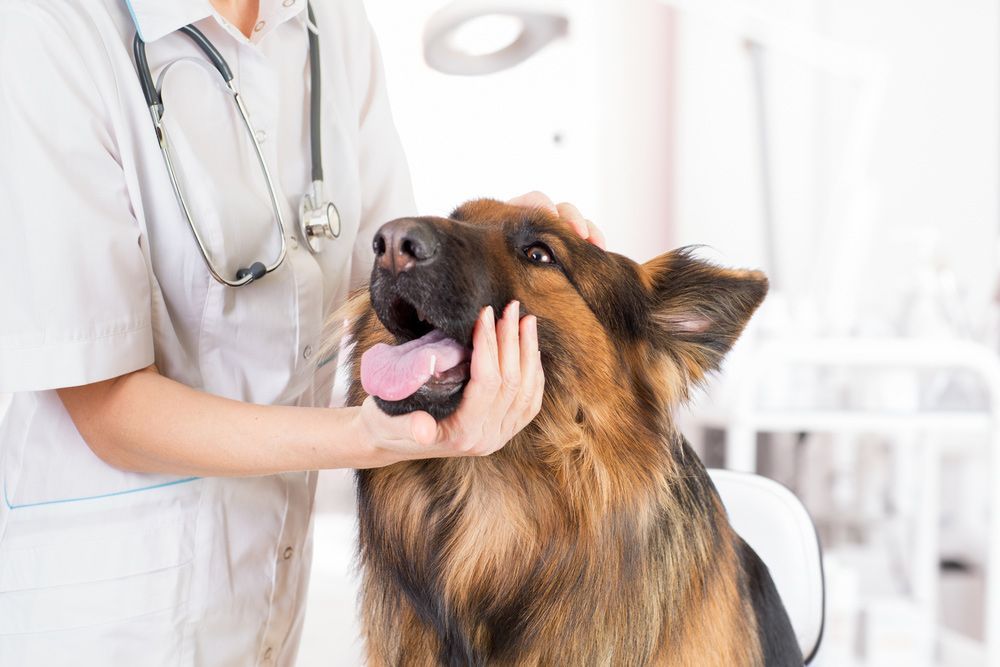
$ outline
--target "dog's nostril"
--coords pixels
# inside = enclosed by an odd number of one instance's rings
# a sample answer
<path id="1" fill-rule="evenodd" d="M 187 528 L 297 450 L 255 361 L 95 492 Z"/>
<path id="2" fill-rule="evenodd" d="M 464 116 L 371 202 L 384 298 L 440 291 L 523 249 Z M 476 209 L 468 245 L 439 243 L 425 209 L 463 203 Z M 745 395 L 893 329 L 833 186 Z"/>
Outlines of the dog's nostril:
<path id="1" fill-rule="evenodd" d="M 417 227 L 415 228 L 407 229 L 396 241 L 398 245 L 398 252 L 402 255 L 413 259 L 418 262 L 423 262 L 433 257 L 437 253 L 438 245 L 427 229 Z"/>
<path id="2" fill-rule="evenodd" d="M 425 265 L 433 262 L 441 246 L 433 227 L 429 222 L 418 219 L 404 218 L 384 224 L 373 240 L 373 247 L 377 260 L 377 266 L 396 275 L 409 270 L 419 265 Z"/>

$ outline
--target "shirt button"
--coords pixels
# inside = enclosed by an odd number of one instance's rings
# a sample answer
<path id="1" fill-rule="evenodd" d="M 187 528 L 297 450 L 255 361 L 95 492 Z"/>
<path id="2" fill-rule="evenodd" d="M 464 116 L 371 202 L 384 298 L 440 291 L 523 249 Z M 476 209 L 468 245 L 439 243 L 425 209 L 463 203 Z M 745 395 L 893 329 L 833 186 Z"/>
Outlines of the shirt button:
<path id="1" fill-rule="evenodd" d="M 269 646 L 265 651 L 263 655 L 263 659 L 266 661 L 270 661 L 273 654 L 273 649 Z"/>
<path id="2" fill-rule="evenodd" d="M 254 32 L 260 32 L 266 25 L 266 21 L 261 20 L 254 27 Z"/>
<path id="3" fill-rule="evenodd" d="M 282 555 L 284 560 L 287 560 L 291 558 L 294 552 L 294 551 L 293 547 L 289 546 L 287 547 L 286 547 Z"/>
<path id="4" fill-rule="evenodd" d="M 313 352 L 311 345 L 306 345 L 303 350 L 303 358 L 307 360 L 312 356 L 312 352 Z"/>
<path id="5" fill-rule="evenodd" d="M 285 7 L 290 7 L 295 4 L 296 0 L 283 0 L 282 5 Z"/>
<path id="6" fill-rule="evenodd" d="M 265 141 L 267 137 L 267 133 L 263 130 L 255 130 L 255 138 L 259 144 Z"/>
<path id="7" fill-rule="evenodd" d="M 294 250 L 298 248 L 298 243 L 297 238 L 293 235 L 288 237 L 288 244 L 290 248 Z"/>

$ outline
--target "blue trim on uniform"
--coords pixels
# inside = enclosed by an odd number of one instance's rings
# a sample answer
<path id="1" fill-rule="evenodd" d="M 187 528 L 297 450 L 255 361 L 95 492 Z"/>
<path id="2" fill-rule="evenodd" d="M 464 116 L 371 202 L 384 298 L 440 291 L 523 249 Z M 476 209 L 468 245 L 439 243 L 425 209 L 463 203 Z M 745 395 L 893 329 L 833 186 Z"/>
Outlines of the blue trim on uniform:
<path id="1" fill-rule="evenodd" d="M 89 496 L 73 498 L 50 500 L 15 505 L 11 504 L 8 496 L 6 482 L 4 484 L 4 502 L 10 510 L 47 505 L 69 503 L 112 497 L 157 489 L 190 482 L 201 479 L 201 477 L 189 477 L 149 486 Z"/>
<path id="2" fill-rule="evenodd" d="M 142 35 L 138 20 L 133 7 L 131 0 L 124 0 L 124 2 L 130 15 L 134 25 L 137 33 L 141 39 L 145 42 L 145 37 Z"/>

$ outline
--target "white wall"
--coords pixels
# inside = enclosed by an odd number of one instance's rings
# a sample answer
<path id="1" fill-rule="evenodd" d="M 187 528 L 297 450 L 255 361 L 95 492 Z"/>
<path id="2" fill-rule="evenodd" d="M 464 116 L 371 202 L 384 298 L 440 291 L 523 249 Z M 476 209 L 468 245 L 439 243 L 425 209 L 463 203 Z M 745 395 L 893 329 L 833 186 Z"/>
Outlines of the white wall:
<path id="1" fill-rule="evenodd" d="M 844 166 L 858 108 L 867 98 L 856 77 L 822 71 L 782 47 L 765 54 L 780 264 L 773 269 L 804 308 L 811 301 L 833 302 L 829 289 L 853 290 L 861 328 L 880 331 L 898 324 L 902 290 L 912 280 L 915 248 L 926 239 L 940 239 L 940 261 L 955 270 L 979 319 L 993 290 L 998 209 L 998 9 L 984 0 L 945 3 L 922 0 L 782 0 L 682 2 L 676 23 L 656 0 L 550 0 L 538 6 L 562 7 L 571 18 L 570 35 L 518 68 L 488 77 L 455 77 L 433 72 L 422 61 L 423 20 L 444 0 L 367 0 L 366 7 L 381 42 L 396 118 L 410 161 L 421 211 L 441 215 L 466 198 L 486 195 L 504 198 L 535 188 L 574 202 L 607 231 L 613 248 L 641 260 L 679 243 L 706 243 L 720 251 L 720 262 L 764 266 L 756 120 L 744 37 L 768 21 L 808 45 L 810 34 L 827 38 L 846 51 L 870 52 L 887 71 L 861 190 L 848 188 L 852 174 Z M 855 194 L 858 230 L 851 227 L 849 201 Z M 837 245 L 854 252 L 854 265 L 842 262 Z"/>
<path id="2" fill-rule="evenodd" d="M 408 155 L 420 210 L 429 214 L 445 214 L 463 200 L 481 196 L 506 198 L 532 190 L 542 190 L 557 201 L 570 200 L 606 231 L 611 248 L 642 260 L 672 245 L 671 223 L 672 185 L 670 66 L 673 44 L 670 12 L 654 0 L 555 0 L 538 4 L 567 13 L 570 21 L 569 35 L 514 69 L 480 78 L 443 75 L 425 66 L 422 56 L 422 32 L 425 19 L 445 2 L 441 0 L 367 0 L 366 6 L 382 48 L 396 122 Z"/>
<path id="3" fill-rule="evenodd" d="M 858 275 L 831 276 L 831 245 L 853 233 L 844 219 L 843 162 L 850 137 L 850 124 L 863 98 L 857 78 L 823 73 L 780 50 L 767 53 L 776 214 L 780 245 L 779 273 L 790 290 L 809 300 L 815 283 L 857 280 L 861 329 L 880 331 L 896 324 L 904 285 L 913 278 L 918 238 L 938 239 L 938 264 L 954 269 L 980 322 L 996 285 L 995 256 L 998 213 L 998 79 L 998 9 L 996 3 L 979 0 L 946 3 L 927 0 L 760 0 L 756 2 L 700 2 L 696 11 L 683 12 L 680 19 L 677 220 L 681 242 L 710 243 L 731 262 L 763 265 L 758 158 L 750 68 L 743 42 L 747 27 L 761 23 L 740 18 L 748 8 L 793 35 L 814 33 L 874 56 L 871 63 L 886 65 L 885 85 L 860 199 L 861 219 L 868 229 L 850 240 L 857 250 Z M 823 229 L 832 232 L 832 240 L 822 241 Z"/>
<path id="4" fill-rule="evenodd" d="M 445 0 L 365 1 L 382 46 L 397 123 L 410 159 L 421 212 L 443 215 L 463 199 L 484 195 L 504 198 L 535 188 L 574 202 L 607 231 L 612 247 L 641 260 L 674 245 L 695 243 L 712 245 L 722 263 L 770 268 L 798 311 L 828 311 L 825 326 L 880 333 L 900 331 L 905 301 L 925 259 L 954 272 L 960 288 L 953 300 L 964 301 L 981 329 L 996 285 L 1000 166 L 1000 10 L 984 0 L 910 0 L 683 0 L 675 20 L 652 0 L 566 0 L 572 23 L 571 36 L 513 71 L 482 78 L 458 78 L 435 73 L 423 65 L 420 40 L 424 19 Z M 353 593 L 343 581 L 347 550 L 342 528 L 328 528 L 317 528 L 318 553 L 325 548 L 336 568 L 317 567 L 302 664 L 323 664 L 340 646 L 356 652 L 355 627 L 342 609 Z M 744 41 L 748 34 L 778 40 L 765 51 L 778 250 L 778 265 L 768 266 L 762 235 L 759 158 L 751 70 Z M 857 145 L 863 161 L 849 162 L 858 109 L 871 99 L 879 102 L 870 139 Z M 832 53 L 844 62 L 833 70 L 815 67 Z"/>

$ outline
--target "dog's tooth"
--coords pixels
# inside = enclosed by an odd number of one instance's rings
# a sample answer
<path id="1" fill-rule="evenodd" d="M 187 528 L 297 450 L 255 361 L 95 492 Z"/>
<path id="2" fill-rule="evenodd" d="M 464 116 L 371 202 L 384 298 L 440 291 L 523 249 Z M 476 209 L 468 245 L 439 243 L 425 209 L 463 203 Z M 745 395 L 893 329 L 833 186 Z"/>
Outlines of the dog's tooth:
<path id="1" fill-rule="evenodd" d="M 430 364 L 429 373 L 431 376 L 435 376 L 436 364 L 436 355 L 432 355 L 430 360 Z"/>

